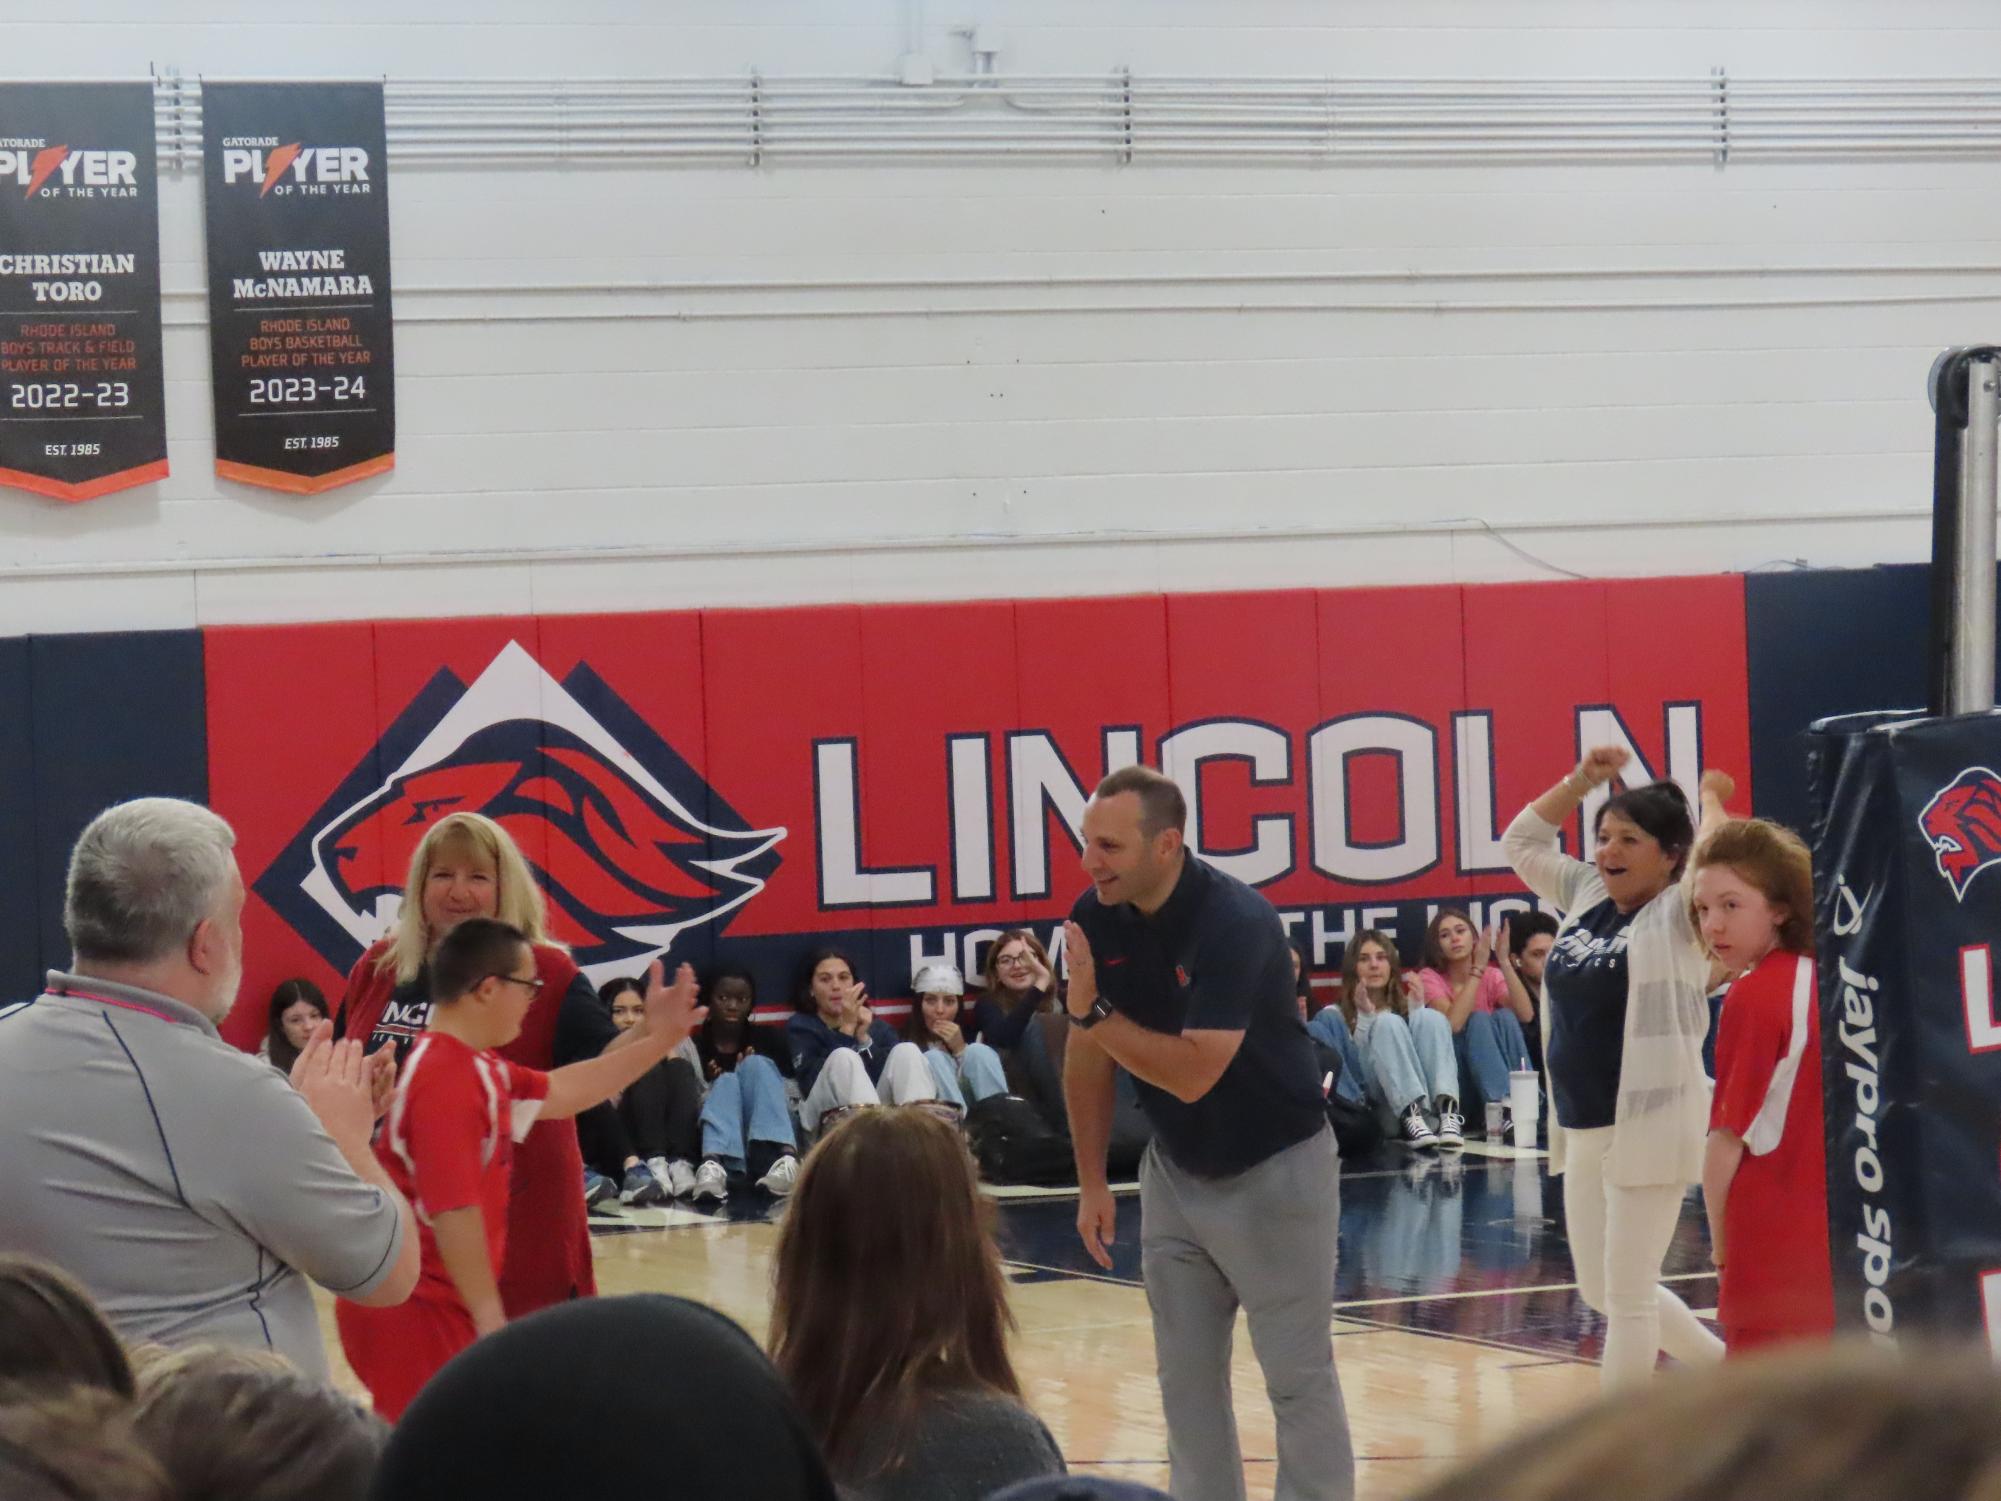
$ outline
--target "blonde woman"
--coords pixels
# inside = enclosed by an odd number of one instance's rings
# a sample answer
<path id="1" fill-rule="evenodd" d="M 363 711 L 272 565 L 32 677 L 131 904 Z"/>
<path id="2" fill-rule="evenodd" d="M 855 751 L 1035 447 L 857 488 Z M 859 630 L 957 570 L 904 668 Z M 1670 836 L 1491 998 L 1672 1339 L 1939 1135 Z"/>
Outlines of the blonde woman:
<path id="1" fill-rule="evenodd" d="M 496 918 L 521 930 L 533 945 L 538 987 L 519 1038 L 498 1051 L 522 1066 L 544 1070 L 591 1057 L 632 1038 L 642 1027 L 621 1034 L 566 950 L 548 937 L 544 897 L 516 843 L 501 826 L 479 814 L 458 812 L 431 826 L 413 854 L 395 928 L 361 957 L 349 975 L 336 1020 L 336 1035 L 365 1039 L 370 1050 L 393 1044 L 399 1065 L 430 1019 L 427 959 L 439 938 L 467 917 Z M 508 1318 L 596 1291 L 586 1221 L 583 1166 L 574 1121 L 539 1121 L 516 1150 L 505 1262 L 499 1286 Z"/>

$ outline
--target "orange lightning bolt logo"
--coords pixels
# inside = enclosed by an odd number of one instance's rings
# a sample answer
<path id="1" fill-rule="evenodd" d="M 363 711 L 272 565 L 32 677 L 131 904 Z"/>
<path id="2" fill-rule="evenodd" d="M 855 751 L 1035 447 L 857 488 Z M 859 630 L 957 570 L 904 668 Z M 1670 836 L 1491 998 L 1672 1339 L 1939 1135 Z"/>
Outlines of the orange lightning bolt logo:
<path id="1" fill-rule="evenodd" d="M 296 142 L 274 148 L 266 162 L 264 182 L 259 194 L 260 198 L 267 195 L 297 156 L 302 144 Z"/>
<path id="2" fill-rule="evenodd" d="M 24 196 L 31 199 L 49 177 L 58 169 L 69 153 L 69 148 L 65 145 L 45 148 L 36 154 L 31 171 L 31 178 Z"/>

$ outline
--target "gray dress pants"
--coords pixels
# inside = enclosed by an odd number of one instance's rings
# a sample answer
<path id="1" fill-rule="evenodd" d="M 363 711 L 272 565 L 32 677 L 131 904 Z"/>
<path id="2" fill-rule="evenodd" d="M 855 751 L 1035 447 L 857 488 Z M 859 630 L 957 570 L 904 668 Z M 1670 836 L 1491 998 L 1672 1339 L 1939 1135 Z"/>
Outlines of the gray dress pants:
<path id="1" fill-rule="evenodd" d="M 1331 1325 L 1338 1216 L 1338 1155 L 1330 1129 L 1324 1130 L 1239 1174 L 1218 1180 L 1195 1177 L 1176 1167 L 1155 1138 L 1141 1168 L 1142 1270 L 1153 1321 L 1174 1495 L 1180 1501 L 1242 1501 L 1247 1491 L 1231 1397 L 1230 1367 L 1235 1317 L 1241 1306 L 1277 1421 L 1276 1501 L 1352 1501 L 1355 1484 L 1353 1449 L 1333 1358 Z"/>

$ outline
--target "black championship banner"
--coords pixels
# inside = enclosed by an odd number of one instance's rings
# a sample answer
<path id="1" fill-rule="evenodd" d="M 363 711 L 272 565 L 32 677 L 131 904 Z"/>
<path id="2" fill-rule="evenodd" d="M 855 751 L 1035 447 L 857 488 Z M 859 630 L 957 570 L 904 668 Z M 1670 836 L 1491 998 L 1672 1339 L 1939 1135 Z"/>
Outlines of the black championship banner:
<path id="1" fill-rule="evenodd" d="M 297 493 L 317 493 L 390 470 L 394 464 L 394 388 L 384 107 L 380 83 L 203 83 L 204 189 L 217 473 L 227 479 Z"/>
<path id="2" fill-rule="evenodd" d="M 2001 715 L 1940 719 L 1881 713 L 1824 720 L 1813 728 L 1809 758 L 1816 819 L 1814 850 L 1830 1223 L 1838 1321 L 1878 1337 L 1959 1335 L 1982 1328 L 2001 1352 L 2001 1011 L 1996 1008 L 1993 947 L 2001 943 Z"/>
<path id="3" fill-rule="evenodd" d="M 0 83 L 0 483 L 69 502 L 165 478 L 168 472 L 161 365 L 161 300 L 153 85 L 149 82 L 96 84 Z"/>

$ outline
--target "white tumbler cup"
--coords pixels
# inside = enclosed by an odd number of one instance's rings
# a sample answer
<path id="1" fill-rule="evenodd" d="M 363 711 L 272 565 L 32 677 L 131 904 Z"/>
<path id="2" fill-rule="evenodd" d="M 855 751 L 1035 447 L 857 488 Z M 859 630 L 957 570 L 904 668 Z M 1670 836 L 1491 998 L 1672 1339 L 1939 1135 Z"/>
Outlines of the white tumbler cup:
<path id="1" fill-rule="evenodd" d="M 1514 1145 L 1518 1148 L 1535 1148 L 1537 1144 L 1537 1124 L 1539 1085 L 1537 1073 L 1531 1069 L 1513 1070 L 1510 1075 L 1510 1105 L 1513 1121 Z"/>

